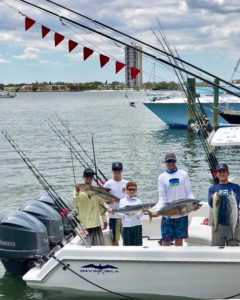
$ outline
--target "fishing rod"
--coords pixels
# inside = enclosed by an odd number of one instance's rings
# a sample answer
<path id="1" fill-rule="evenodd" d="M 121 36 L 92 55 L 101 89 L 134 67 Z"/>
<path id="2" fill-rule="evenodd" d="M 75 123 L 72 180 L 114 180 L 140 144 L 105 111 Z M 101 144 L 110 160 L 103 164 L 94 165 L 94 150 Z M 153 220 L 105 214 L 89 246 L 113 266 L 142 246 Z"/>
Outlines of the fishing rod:
<path id="1" fill-rule="evenodd" d="M 170 54 L 172 54 L 173 60 L 177 66 L 178 64 L 179 66 L 179 61 L 180 61 L 183 68 L 185 69 L 185 68 L 182 62 L 179 54 L 176 48 L 175 47 L 176 56 L 174 55 L 172 50 L 171 49 L 170 44 L 168 40 L 160 23 L 158 18 L 156 18 L 158 24 L 158 31 L 160 34 L 164 42 L 165 43 Z M 190 93 L 191 98 L 193 97 L 197 98 L 200 108 L 201 111 L 203 116 L 207 116 L 207 115 L 199 99 L 199 97 L 195 91 L 192 91 L 187 88 L 188 93 Z M 181 71 L 179 71 L 179 73 L 182 79 L 182 83 L 184 86 L 185 87 L 187 85 L 183 82 L 187 82 L 186 81 Z M 188 99 L 188 96 L 186 92 L 185 93 L 185 94 Z M 178 60 L 174 58 L 177 57 L 178 59 Z M 185 76 L 188 78 L 188 75 Z M 203 120 L 204 122 L 204 118 L 202 118 Z M 159 30 L 160 27 L 161 30 Z"/>
<path id="2" fill-rule="evenodd" d="M 64 201 L 57 193 L 54 189 L 47 181 L 45 178 L 36 167 L 23 151 L 20 148 L 7 132 L 6 132 L 2 130 L 2 133 L 5 138 L 21 158 L 33 174 L 38 181 L 54 202 L 56 206 L 57 206 L 61 213 L 63 212 L 70 211 L 69 207 L 68 207 Z M 86 230 L 82 223 L 74 216 L 67 213 L 63 216 L 66 217 L 69 223 L 76 234 L 78 235 L 85 246 L 89 246 L 85 238 L 86 238 Z"/>
<path id="3" fill-rule="evenodd" d="M 93 163 L 95 166 L 94 161 L 89 155 L 85 149 L 84 149 L 80 143 L 69 129 L 69 132 L 71 136 L 77 144 L 82 150 L 92 163 Z M 106 181 L 108 180 L 107 178 L 100 169 L 96 166 L 97 168 L 97 170 Z M 62 119 L 58 116 L 57 117 L 58 119 L 65 128 L 66 128 L 66 127 Z"/>
<path id="4" fill-rule="evenodd" d="M 79 162 L 84 169 L 88 168 L 92 168 L 91 167 L 82 157 L 78 152 L 74 146 L 72 144 L 70 147 L 69 142 L 65 137 L 64 134 L 49 120 L 48 119 L 48 124 L 49 126 L 52 130 L 59 138 L 64 144 L 72 153 Z M 98 185 L 98 180 L 103 180 L 100 178 L 95 176 L 93 179 Z"/>
<path id="5" fill-rule="evenodd" d="M 227 92 L 228 93 L 237 97 L 240 97 L 240 95 L 236 93 L 205 78 L 195 73 L 178 66 L 175 65 L 170 62 L 163 59 L 145 51 L 135 48 L 134 46 L 127 43 L 118 39 L 108 35 L 100 31 L 96 30 L 76 21 L 70 19 L 64 16 L 62 16 L 54 12 L 29 2 L 25 0 L 13 0 L 15 1 L 24 3 L 37 9 L 45 12 L 68 22 L 88 30 L 113 41 L 135 50 L 155 60 L 171 67 L 175 67 L 180 70 L 209 84 L 209 85 L 217 87 Z"/>
<path id="6" fill-rule="evenodd" d="M 72 170 L 73 172 L 74 184 L 76 187 L 76 181 L 75 170 L 74 166 L 73 155 L 72 151 L 70 151 L 71 157 Z M 70 149 L 71 147 L 71 137 L 69 131 L 69 124 L 67 123 L 66 125 L 68 129 L 68 134 Z"/>
<path id="7" fill-rule="evenodd" d="M 96 178 L 98 178 L 97 173 L 96 161 L 95 150 L 93 136 L 93 132 L 91 135 L 92 148 L 93 152 L 94 164 L 95 170 Z M 97 185 L 100 185 L 98 181 L 97 179 Z"/>
<path id="8" fill-rule="evenodd" d="M 162 53 L 163 54 L 173 58 L 205 74 L 214 78 L 218 79 L 224 83 L 239 90 L 240 90 L 240 88 L 235 86 L 235 85 L 205 70 L 200 68 L 197 66 L 188 62 L 188 61 L 184 60 L 179 57 L 174 56 L 173 53 L 162 50 L 154 46 L 134 37 L 127 34 L 110 26 L 91 18 L 83 14 L 71 9 L 56 2 L 51 0 L 45 0 L 45 2 L 51 3 L 55 5 L 79 16 L 86 19 L 92 23 L 94 24 L 94 23 L 114 32 L 115 32 L 123 36 L 135 41 L 135 42 L 140 43 L 154 50 Z"/>
<path id="9" fill-rule="evenodd" d="M 205 152 L 207 159 L 208 164 L 214 181 L 216 183 L 219 181 L 216 177 L 215 171 L 217 163 L 218 163 L 216 158 L 215 156 L 209 149 L 208 143 L 206 141 L 207 136 L 204 134 L 205 132 L 202 121 L 201 114 L 196 110 L 196 106 L 194 105 L 192 101 L 191 100 L 189 104 L 190 106 L 190 111 L 195 118 L 199 125 L 200 129 L 199 133 L 199 137 Z M 174 71 L 183 89 L 186 96 L 188 97 L 187 92 L 190 92 L 191 96 L 191 99 L 193 95 L 192 95 L 191 91 L 189 91 L 188 87 L 185 86 L 182 72 L 178 71 L 174 68 Z M 161 34 L 163 40 L 167 47 L 169 51 L 172 51 L 168 42 L 166 38 Z M 164 48 L 164 46 L 161 41 L 157 36 L 154 31 L 153 32 L 157 38 L 163 48 Z"/>

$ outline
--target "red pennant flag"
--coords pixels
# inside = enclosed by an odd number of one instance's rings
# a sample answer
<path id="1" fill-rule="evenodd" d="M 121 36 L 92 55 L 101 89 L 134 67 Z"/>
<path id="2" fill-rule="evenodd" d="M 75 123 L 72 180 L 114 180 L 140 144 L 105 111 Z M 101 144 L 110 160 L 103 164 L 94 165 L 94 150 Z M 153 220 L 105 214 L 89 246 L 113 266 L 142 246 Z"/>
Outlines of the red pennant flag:
<path id="1" fill-rule="evenodd" d="M 108 62 L 109 60 L 109 57 L 102 54 L 101 53 L 99 57 L 100 59 L 100 65 L 102 69 Z"/>
<path id="2" fill-rule="evenodd" d="M 136 67 L 131 67 L 130 69 L 131 79 L 133 79 L 140 73 L 140 69 L 134 68 Z"/>
<path id="3" fill-rule="evenodd" d="M 70 53 L 75 47 L 77 47 L 78 43 L 74 41 L 70 40 L 68 42 L 68 49 Z"/>
<path id="4" fill-rule="evenodd" d="M 116 60 L 115 67 L 115 71 L 116 75 L 124 66 L 125 68 L 125 64 L 121 62 L 117 61 Z"/>
<path id="5" fill-rule="evenodd" d="M 36 21 L 27 17 L 25 19 L 25 31 L 26 31 L 33 26 L 36 22 Z"/>
<path id="6" fill-rule="evenodd" d="M 84 60 L 85 60 L 92 55 L 94 51 L 92 49 L 85 47 L 83 49 L 83 56 Z"/>
<path id="7" fill-rule="evenodd" d="M 60 43 L 63 41 L 64 37 L 64 36 L 56 32 L 54 35 L 55 47 Z"/>
<path id="8" fill-rule="evenodd" d="M 50 29 L 42 25 L 42 38 L 44 38 L 50 31 Z"/>

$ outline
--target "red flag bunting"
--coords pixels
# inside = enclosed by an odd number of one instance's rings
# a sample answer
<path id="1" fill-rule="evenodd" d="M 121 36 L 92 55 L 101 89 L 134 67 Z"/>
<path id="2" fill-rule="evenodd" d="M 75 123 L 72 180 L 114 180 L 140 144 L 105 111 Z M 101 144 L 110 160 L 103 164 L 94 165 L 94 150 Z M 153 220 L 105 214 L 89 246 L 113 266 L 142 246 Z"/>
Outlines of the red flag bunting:
<path id="1" fill-rule="evenodd" d="M 116 60 L 115 67 L 115 71 L 116 75 L 124 66 L 125 68 L 125 64 L 121 62 L 117 61 Z"/>
<path id="2" fill-rule="evenodd" d="M 64 36 L 58 33 L 55 33 L 54 35 L 55 47 L 60 43 L 63 41 L 64 37 Z"/>
<path id="3" fill-rule="evenodd" d="M 68 49 L 70 53 L 76 46 L 77 48 L 78 43 L 72 40 L 69 40 L 68 43 Z"/>
<path id="4" fill-rule="evenodd" d="M 84 60 L 85 60 L 92 55 L 94 51 L 92 49 L 85 47 L 83 49 L 83 56 Z"/>
<path id="5" fill-rule="evenodd" d="M 140 69 L 134 68 L 136 67 L 131 67 L 130 69 L 131 79 L 133 79 L 140 73 Z"/>
<path id="6" fill-rule="evenodd" d="M 109 60 L 109 57 L 102 54 L 101 53 L 99 57 L 100 59 L 100 65 L 102 69 L 108 62 Z"/>
<path id="7" fill-rule="evenodd" d="M 33 26 L 36 22 L 36 21 L 27 17 L 25 19 L 25 31 L 26 31 Z"/>
<path id="8" fill-rule="evenodd" d="M 50 29 L 42 25 L 42 38 L 44 38 L 50 31 Z"/>

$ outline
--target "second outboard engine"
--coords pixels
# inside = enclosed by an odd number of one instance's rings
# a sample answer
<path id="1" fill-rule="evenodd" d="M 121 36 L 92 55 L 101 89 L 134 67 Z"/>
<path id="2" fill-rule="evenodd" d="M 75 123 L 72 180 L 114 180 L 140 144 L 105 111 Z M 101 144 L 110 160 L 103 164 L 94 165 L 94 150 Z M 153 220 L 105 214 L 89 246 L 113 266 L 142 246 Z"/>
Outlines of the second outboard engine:
<path id="1" fill-rule="evenodd" d="M 48 205 L 42 202 L 36 200 L 32 200 L 23 205 L 20 209 L 20 210 L 30 214 L 37 218 L 38 219 L 45 225 L 47 229 L 50 246 L 55 246 L 58 242 L 62 242 L 63 238 L 64 238 L 63 231 L 62 217 L 59 215 L 57 211 Z"/>
<path id="2" fill-rule="evenodd" d="M 32 268 L 35 262 L 40 259 L 41 256 L 50 253 L 49 244 L 47 230 L 44 224 L 37 219 L 33 216 L 25 212 L 21 211 L 16 211 L 18 212 L 11 213 L 7 215 L 0 220 L 0 258 L 6 270 L 11 273 L 17 275 L 22 275 L 26 273 L 30 268 Z"/>
<path id="3" fill-rule="evenodd" d="M 60 215 L 61 212 L 59 208 L 58 208 L 54 202 L 54 201 L 48 194 L 44 193 L 35 199 L 46 204 L 50 206 L 56 210 Z M 70 233 L 72 230 L 72 228 L 69 223 L 66 217 L 63 216 L 62 219 L 63 223 L 63 227 L 65 236 L 70 234 Z"/>

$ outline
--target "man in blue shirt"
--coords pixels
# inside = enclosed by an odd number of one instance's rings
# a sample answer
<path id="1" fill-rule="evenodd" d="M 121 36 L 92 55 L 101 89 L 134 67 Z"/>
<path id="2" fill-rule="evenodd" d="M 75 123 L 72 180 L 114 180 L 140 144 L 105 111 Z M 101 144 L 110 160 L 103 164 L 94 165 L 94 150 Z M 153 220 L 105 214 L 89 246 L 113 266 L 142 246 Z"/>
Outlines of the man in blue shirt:
<path id="1" fill-rule="evenodd" d="M 214 185 L 209 188 L 208 195 L 208 202 L 210 207 L 213 208 L 213 196 L 216 192 L 220 199 L 220 204 L 219 211 L 217 219 L 219 224 L 213 224 L 212 229 L 212 246 L 239 246 L 240 238 L 240 232 L 239 221 L 238 219 L 234 233 L 230 225 L 229 215 L 230 217 L 229 202 L 229 195 L 233 195 L 236 199 L 237 205 L 237 210 L 240 202 L 240 185 L 232 183 L 228 181 L 229 172 L 227 164 L 219 163 L 216 168 L 217 176 L 219 183 Z"/>

